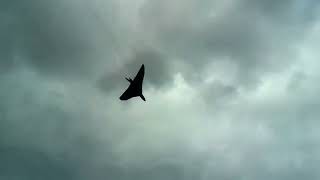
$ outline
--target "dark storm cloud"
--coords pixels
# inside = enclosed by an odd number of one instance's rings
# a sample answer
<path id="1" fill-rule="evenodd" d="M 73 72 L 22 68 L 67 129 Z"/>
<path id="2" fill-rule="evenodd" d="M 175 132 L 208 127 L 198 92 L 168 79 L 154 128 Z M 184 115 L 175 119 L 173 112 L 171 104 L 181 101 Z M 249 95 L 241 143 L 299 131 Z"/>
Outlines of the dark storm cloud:
<path id="1" fill-rule="evenodd" d="M 1 48 L 5 57 L 2 61 L 6 67 L 12 66 L 14 60 L 19 61 L 19 56 L 43 73 L 87 75 L 102 67 L 102 62 L 114 66 L 114 57 L 112 53 L 112 46 L 119 46 L 113 38 L 121 32 L 123 37 L 129 39 L 142 39 L 161 49 L 161 56 L 166 56 L 163 60 L 155 61 L 164 70 L 168 68 L 168 64 L 179 59 L 192 65 L 195 72 L 199 72 L 208 62 L 221 57 L 230 57 L 240 68 L 239 76 L 242 80 L 241 84 L 257 83 L 257 78 L 251 78 L 257 74 L 276 69 L 282 69 L 290 65 L 291 60 L 284 60 L 285 57 L 281 57 L 282 52 L 291 51 L 289 45 L 295 42 L 294 37 L 303 37 L 303 29 L 308 27 L 304 20 L 295 17 L 308 16 L 315 11 L 296 8 L 298 2 L 289 0 L 282 2 L 245 1 L 232 4 L 223 12 L 218 12 L 220 16 L 211 19 L 207 17 L 210 10 L 209 6 L 216 3 L 205 2 L 201 3 L 191 0 L 180 5 L 166 1 L 162 2 L 154 1 L 149 1 L 141 5 L 140 16 L 141 27 L 137 28 L 143 32 L 136 37 L 133 32 L 125 34 L 125 30 L 118 27 L 113 21 L 121 21 L 121 18 L 111 20 L 110 6 L 104 13 L 96 13 L 91 7 L 79 2 L 66 3 L 61 1 L 51 2 L 42 2 L 34 0 L 26 3 L 18 3 L 14 1 L 3 2 L 5 11 L 4 22 L 9 22 L 10 26 L 4 23 L 4 39 L 8 39 Z M 269 55 L 284 59 L 280 62 L 272 60 Z M 287 24 L 292 25 L 302 24 L 298 26 L 293 26 L 287 34 Z M 144 31 L 146 35 L 151 34 L 151 38 L 142 36 Z M 120 39 L 120 45 L 127 41 L 116 36 Z M 164 71 L 160 74 L 166 74 L 171 71 Z M 126 61 L 124 56 L 119 61 Z M 139 42 L 133 45 L 139 47 Z M 102 23 L 101 18 L 107 21 Z M 309 9 L 314 6 L 307 6 Z M 213 8 L 213 12 L 218 10 Z M 279 18 L 284 20 L 279 22 Z"/>
<path id="2" fill-rule="evenodd" d="M 111 41 L 112 35 L 103 29 L 100 21 L 96 18 L 95 13 L 90 7 L 80 2 L 73 2 L 57 1 L 53 2 L 45 1 L 32 0 L 27 2 L 13 1 L 1 1 L 2 14 L 1 33 L 1 62 L 8 67 L 16 61 L 22 61 L 30 65 L 43 74 L 64 75 L 74 75 L 81 76 L 82 74 L 87 75 L 100 65 L 99 62 L 102 59 L 101 50 L 107 46 L 96 48 L 100 45 L 103 46 L 104 41 Z M 97 37 L 103 33 L 105 39 Z M 109 52 L 104 49 L 103 51 Z"/>

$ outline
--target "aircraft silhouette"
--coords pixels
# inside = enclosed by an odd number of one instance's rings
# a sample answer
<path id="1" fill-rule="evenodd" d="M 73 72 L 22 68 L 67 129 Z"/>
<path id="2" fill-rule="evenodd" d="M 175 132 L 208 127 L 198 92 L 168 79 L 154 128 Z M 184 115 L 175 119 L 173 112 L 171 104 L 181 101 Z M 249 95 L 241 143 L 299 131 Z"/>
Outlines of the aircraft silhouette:
<path id="1" fill-rule="evenodd" d="M 142 65 L 136 76 L 133 80 L 130 78 L 125 78 L 126 80 L 130 82 L 130 84 L 128 88 L 126 90 L 119 98 L 121 100 L 127 100 L 133 97 L 137 97 L 140 96 L 142 100 L 146 101 L 145 98 L 142 93 L 142 87 L 145 70 L 144 65 L 143 63 Z"/>

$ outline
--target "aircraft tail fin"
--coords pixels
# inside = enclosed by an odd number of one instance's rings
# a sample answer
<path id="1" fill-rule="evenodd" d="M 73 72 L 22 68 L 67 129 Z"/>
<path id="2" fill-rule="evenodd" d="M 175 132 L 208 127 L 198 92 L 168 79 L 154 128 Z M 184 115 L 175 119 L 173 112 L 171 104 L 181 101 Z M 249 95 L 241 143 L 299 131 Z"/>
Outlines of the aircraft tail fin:
<path id="1" fill-rule="evenodd" d="M 145 97 L 144 97 L 142 93 L 140 96 L 142 100 L 146 101 Z"/>
<path id="2" fill-rule="evenodd" d="M 124 78 L 131 83 L 133 80 L 130 78 L 126 78 L 128 77 Z"/>

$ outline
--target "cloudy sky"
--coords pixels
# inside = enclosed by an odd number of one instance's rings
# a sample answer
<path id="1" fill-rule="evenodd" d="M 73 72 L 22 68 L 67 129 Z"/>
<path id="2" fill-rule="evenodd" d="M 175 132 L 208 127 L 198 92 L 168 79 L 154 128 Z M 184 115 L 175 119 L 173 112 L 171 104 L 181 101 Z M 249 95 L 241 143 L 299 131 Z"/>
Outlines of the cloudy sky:
<path id="1" fill-rule="evenodd" d="M 320 145 L 319 141 L 320 99 L 318 93 L 320 89 L 320 52 L 320 6 L 317 0 L 170 0 L 57 0 L 53 1 L 45 0 L 1 0 L 0 7 L 0 180 L 37 180 L 49 179 L 56 180 L 106 180 L 278 180 L 319 179 Z M 145 64 L 144 95 L 147 101 L 136 98 L 123 102 L 118 98 L 129 85 L 124 76 L 133 77 L 143 63 Z"/>

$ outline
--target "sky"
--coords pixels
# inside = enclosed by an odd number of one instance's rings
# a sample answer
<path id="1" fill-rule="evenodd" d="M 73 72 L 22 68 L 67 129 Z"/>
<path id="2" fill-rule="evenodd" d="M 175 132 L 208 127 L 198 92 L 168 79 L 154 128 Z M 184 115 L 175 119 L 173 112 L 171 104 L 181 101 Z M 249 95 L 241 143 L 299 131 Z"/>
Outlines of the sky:
<path id="1" fill-rule="evenodd" d="M 224 0 L 174 0 L 94 0 L 90 1 L 80 0 L 31 0 L 27 1 L 1 0 L 0 8 L 0 180 L 37 180 L 72 180 L 213 180 L 282 180 L 319 179 L 320 145 L 319 120 L 320 114 L 319 81 L 320 11 L 319 0 Z M 119 97 L 129 84 L 123 77 L 134 77 L 142 64 L 146 64 L 143 88 L 146 103 L 139 98 L 133 98 L 128 101 L 120 101 Z"/>

